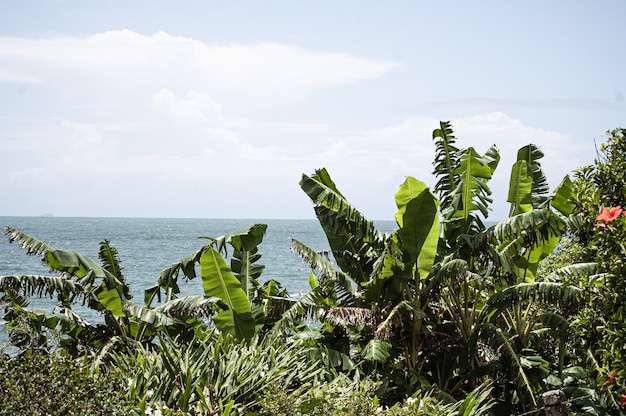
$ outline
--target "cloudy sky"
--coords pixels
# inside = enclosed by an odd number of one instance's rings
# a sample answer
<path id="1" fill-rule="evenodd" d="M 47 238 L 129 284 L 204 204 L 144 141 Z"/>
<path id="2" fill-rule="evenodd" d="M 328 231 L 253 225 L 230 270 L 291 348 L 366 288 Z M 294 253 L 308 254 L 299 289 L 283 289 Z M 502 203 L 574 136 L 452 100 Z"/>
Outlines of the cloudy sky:
<path id="1" fill-rule="evenodd" d="M 442 119 L 451 121 L 460 147 L 474 146 L 480 154 L 495 143 L 503 158 L 490 185 L 494 192 L 493 221 L 507 216 L 506 192 L 510 170 L 518 148 L 532 142 L 544 150 L 543 167 L 553 188 L 574 168 L 594 162 L 595 145 L 604 142 L 606 130 L 626 125 L 626 61 L 623 19 L 626 15 L 625 1 L 490 1 L 468 2 L 434 1 L 236 1 L 0 0 L 0 216 L 51 214 L 65 216 L 236 218 L 314 218 L 312 205 L 298 186 L 301 175 L 325 166 L 344 195 L 371 220 L 394 219 L 394 193 L 407 175 L 434 184 L 432 131 Z"/>

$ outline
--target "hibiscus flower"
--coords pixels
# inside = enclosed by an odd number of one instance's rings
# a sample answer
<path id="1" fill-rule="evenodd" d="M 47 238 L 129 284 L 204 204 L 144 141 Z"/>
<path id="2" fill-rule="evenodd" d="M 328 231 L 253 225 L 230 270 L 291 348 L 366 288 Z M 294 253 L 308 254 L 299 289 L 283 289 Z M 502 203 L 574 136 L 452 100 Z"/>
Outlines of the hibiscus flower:
<path id="1" fill-rule="evenodd" d="M 622 214 L 622 207 L 620 206 L 610 208 L 602 208 L 600 214 L 596 218 L 597 221 L 602 221 L 603 223 L 597 225 L 601 227 L 606 227 L 606 224 L 614 220 Z"/>

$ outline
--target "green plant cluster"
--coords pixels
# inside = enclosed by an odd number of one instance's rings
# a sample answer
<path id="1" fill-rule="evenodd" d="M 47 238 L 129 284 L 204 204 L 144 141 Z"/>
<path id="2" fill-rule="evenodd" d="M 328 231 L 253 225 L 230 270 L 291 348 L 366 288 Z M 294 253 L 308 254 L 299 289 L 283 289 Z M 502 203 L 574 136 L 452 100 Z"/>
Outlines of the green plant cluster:
<path id="1" fill-rule="evenodd" d="M 24 354 L 13 357 L 4 354 L 0 355 L 0 415 L 56 415 L 60 416 L 107 415 L 130 415 L 136 406 L 125 394 L 126 378 L 119 372 L 113 372 L 105 376 L 94 376 L 82 362 L 78 362 L 63 354 L 50 354 L 34 351 L 30 351 Z"/>
<path id="2" fill-rule="evenodd" d="M 509 415 L 542 411 L 543 393 L 558 388 L 566 394 L 571 412 L 600 415 L 622 415 L 626 406 L 626 290 L 626 219 L 618 206 L 625 204 L 626 166 L 624 129 L 613 130 L 594 165 L 575 170 L 573 182 L 568 175 L 551 191 L 540 164 L 543 154 L 537 145 L 522 146 L 510 171 L 508 199 L 510 216 L 493 226 L 486 226 L 492 200 L 489 183 L 499 165 L 500 153 L 494 145 L 482 153 L 472 147 L 460 147 L 449 122 L 441 122 L 431 135 L 436 147 L 433 173 L 436 179 L 432 191 L 423 181 L 408 176 L 395 193 L 397 230 L 384 234 L 347 200 L 324 167 L 301 177 L 300 186 L 313 203 L 315 213 L 328 240 L 330 252 L 317 252 L 294 239 L 291 247 L 311 269 L 310 291 L 294 299 L 274 280 L 262 281 L 261 246 L 267 225 L 258 224 L 217 237 L 207 237 L 203 246 L 163 271 L 141 301 L 133 300 L 115 248 L 107 239 L 100 244 L 97 261 L 76 252 L 57 249 L 16 229 L 7 228 L 10 242 L 18 242 L 31 254 L 38 255 L 57 276 L 23 275 L 0 276 L 0 299 L 11 344 L 20 350 L 14 361 L 36 356 L 33 351 L 59 351 L 88 363 L 95 380 L 126 380 L 117 384 L 119 404 L 145 415 L 370 415 L 374 414 Z M 104 324 L 90 325 L 72 309 L 80 301 L 104 316 Z M 49 296 L 59 301 L 53 312 L 29 308 L 28 297 Z M 180 285 L 200 281 L 201 295 L 180 296 Z M 35 384 L 44 385 L 54 372 L 42 371 Z"/>

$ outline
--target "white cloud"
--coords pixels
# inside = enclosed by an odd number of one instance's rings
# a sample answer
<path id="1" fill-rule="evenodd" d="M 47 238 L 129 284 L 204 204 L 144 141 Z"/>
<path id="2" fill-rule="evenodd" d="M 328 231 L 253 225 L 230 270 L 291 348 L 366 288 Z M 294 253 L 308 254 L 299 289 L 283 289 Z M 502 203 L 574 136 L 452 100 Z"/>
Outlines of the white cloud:
<path id="1" fill-rule="evenodd" d="M 83 201 L 99 201 L 81 215 L 113 215 L 302 217 L 313 213 L 297 184 L 301 173 L 313 173 L 315 168 L 327 167 L 342 192 L 371 219 L 392 219 L 395 211 L 394 194 L 407 175 L 414 176 L 432 186 L 433 131 L 439 124 L 439 119 L 413 116 L 394 124 L 370 130 L 343 130 L 310 116 L 304 124 L 254 118 L 272 107 L 289 105 L 319 89 L 351 84 L 383 76 L 399 66 L 394 63 L 361 58 L 345 54 L 317 52 L 275 43 L 236 45 L 214 45 L 161 32 L 148 36 L 127 30 L 106 32 L 83 38 L 59 37 L 47 39 L 0 38 L 0 80 L 16 83 L 34 83 L 23 99 L 24 109 L 30 110 L 28 123 L 3 124 L 0 148 L 10 154 L 0 173 L 13 181 L 0 187 L 23 195 L 36 194 L 56 207 L 67 210 L 66 197 L 53 187 L 34 188 L 36 180 L 45 180 L 80 190 Z M 519 146 L 536 142 L 546 154 L 542 164 L 553 187 L 579 160 L 581 150 L 568 135 L 534 127 L 501 112 L 468 113 L 467 109 L 452 120 L 459 147 L 474 146 L 481 154 L 494 142 L 500 149 L 503 159 L 491 184 L 498 216 L 506 215 L 506 191 L 510 169 Z M 54 212 L 60 215 L 80 215 L 81 212 Z M 80 205 L 72 205 L 71 209 L 88 209 Z M 101 195 L 116 195 L 110 201 Z"/>
<path id="2" fill-rule="evenodd" d="M 25 84 L 35 84 L 42 83 L 40 79 L 36 77 L 18 73 L 13 73 L 6 71 L 0 71 L 0 82 L 5 82 Z"/>
<path id="3" fill-rule="evenodd" d="M 238 110 L 255 110 L 288 103 L 304 97 L 316 89 L 349 84 L 380 77 L 399 66 L 395 63 L 362 58 L 346 54 L 309 51 L 292 46 L 275 43 L 259 43 L 240 45 L 210 45 L 193 39 L 175 36 L 161 31 L 149 36 L 127 30 L 105 32 L 82 38 L 60 37 L 45 39 L 30 39 L 7 37 L 0 38 L 0 74 L 6 73 L 5 80 L 19 80 L 63 83 L 64 87 L 71 89 L 80 84 L 84 94 L 96 92 L 100 94 L 134 94 L 138 92 L 151 94 L 165 87 L 178 93 L 192 91 L 210 94 L 216 101 Z"/>
<path id="4" fill-rule="evenodd" d="M 212 124 L 221 124 L 223 117 L 221 111 L 221 105 L 214 100 L 208 93 L 193 91 L 187 92 L 184 97 L 179 97 L 173 92 L 168 89 L 162 89 L 152 96 L 151 105 L 154 110 L 163 114 L 171 116 L 179 122 L 198 122 Z"/>

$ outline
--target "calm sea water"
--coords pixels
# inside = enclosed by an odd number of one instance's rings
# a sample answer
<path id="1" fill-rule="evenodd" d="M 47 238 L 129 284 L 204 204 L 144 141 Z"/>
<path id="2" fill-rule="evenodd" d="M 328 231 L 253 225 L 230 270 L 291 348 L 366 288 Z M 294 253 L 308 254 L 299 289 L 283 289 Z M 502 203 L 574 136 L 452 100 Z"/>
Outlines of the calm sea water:
<path id="1" fill-rule="evenodd" d="M 307 280 L 311 269 L 290 249 L 291 237 L 318 251 L 328 250 L 327 240 L 317 220 L 272 220 L 113 218 L 14 217 L 0 217 L 0 227 L 10 226 L 42 241 L 55 248 L 75 251 L 97 260 L 99 242 L 108 239 L 117 249 L 122 262 L 123 273 L 130 284 L 135 303 L 142 304 L 144 290 L 155 283 L 161 271 L 204 245 L 206 241 L 197 238 L 203 236 L 218 237 L 230 232 L 259 223 L 267 224 L 267 231 L 259 250 L 263 257 L 257 262 L 266 266 L 260 281 L 277 280 L 295 298 L 301 291 L 309 291 Z M 27 274 L 50 274 L 49 269 L 43 265 L 38 257 L 30 256 L 15 243 L 9 245 L 7 235 L 0 242 L 0 275 Z M 199 278 L 186 283 L 180 282 L 182 295 L 202 294 L 202 284 Z M 395 227 L 395 221 L 384 221 L 375 223 L 381 231 L 391 232 Z M 55 304 L 52 300 L 36 304 L 49 309 Z M 86 311 L 87 319 L 96 317 L 89 315 L 92 311 Z M 0 332 L 0 344 L 3 340 L 4 334 Z"/>

